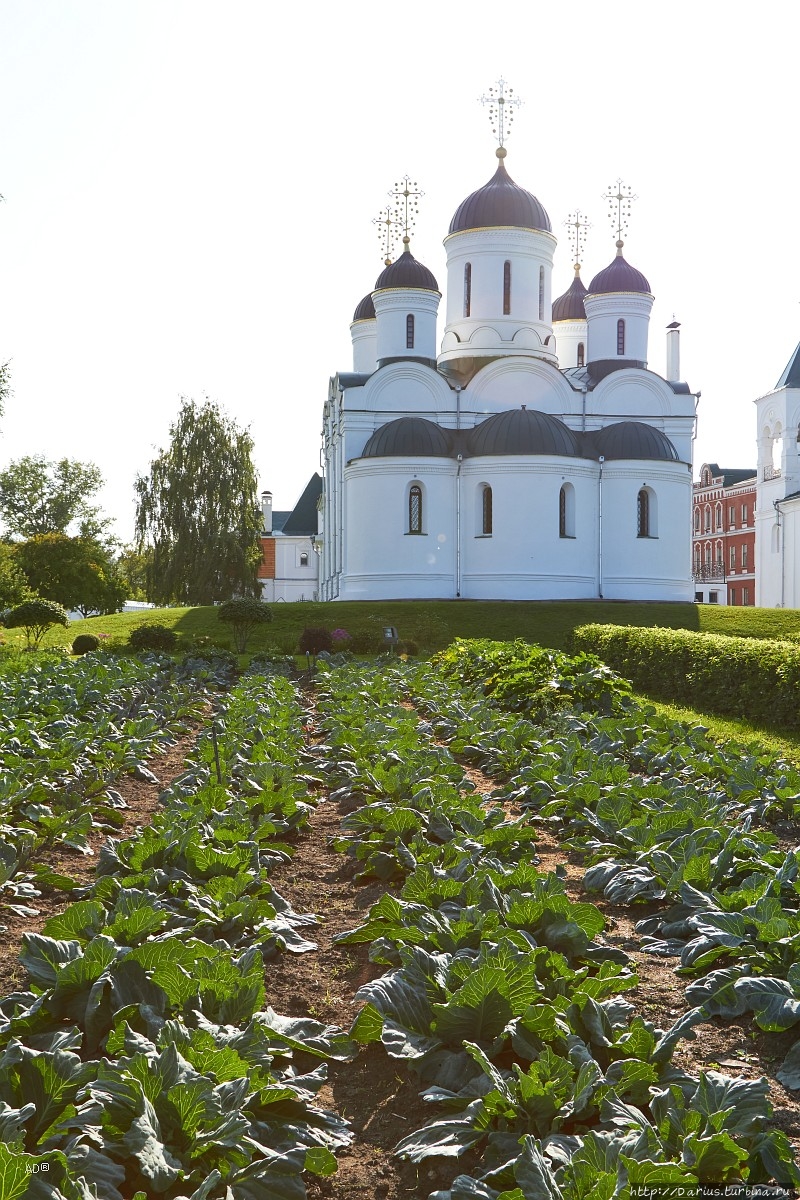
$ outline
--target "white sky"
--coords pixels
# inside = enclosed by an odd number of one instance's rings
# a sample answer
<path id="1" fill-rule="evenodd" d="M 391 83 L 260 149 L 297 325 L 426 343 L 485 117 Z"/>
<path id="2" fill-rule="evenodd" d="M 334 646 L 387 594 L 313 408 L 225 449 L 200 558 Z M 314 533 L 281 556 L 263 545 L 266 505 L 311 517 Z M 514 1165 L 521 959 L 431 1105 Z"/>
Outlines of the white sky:
<path id="1" fill-rule="evenodd" d="M 664 372 L 666 325 L 675 314 L 682 323 L 682 375 L 702 395 L 695 465 L 755 466 L 755 397 L 773 387 L 800 337 L 800 283 L 797 278 L 797 8 L 779 1 L 674 0 L 664 5 L 627 0 L 406 1 L 290 5 L 244 0 L 0 0 L 0 299 L 0 362 L 11 359 L 13 392 L 0 426 L 0 466 L 27 453 L 95 461 L 108 481 L 100 500 L 126 541 L 133 535 L 133 481 L 167 440 L 182 394 L 216 399 L 254 437 L 260 488 L 273 490 L 276 508 L 291 508 L 319 461 L 319 431 L 329 375 L 352 367 L 349 322 L 383 266 L 375 225 L 393 183 L 407 172 L 425 190 L 411 251 L 445 284 L 443 238 L 458 203 L 493 175 L 497 161 L 487 114 L 476 101 L 502 74 L 523 100 L 507 142 L 509 174 L 543 202 L 558 238 L 554 296 L 571 282 L 571 257 L 563 221 L 578 206 L 593 223 L 584 257 L 584 282 L 612 259 L 615 245 L 602 194 L 620 175 L 637 193 L 624 254 L 646 275 L 657 298 L 651 322 L 650 367 Z"/>

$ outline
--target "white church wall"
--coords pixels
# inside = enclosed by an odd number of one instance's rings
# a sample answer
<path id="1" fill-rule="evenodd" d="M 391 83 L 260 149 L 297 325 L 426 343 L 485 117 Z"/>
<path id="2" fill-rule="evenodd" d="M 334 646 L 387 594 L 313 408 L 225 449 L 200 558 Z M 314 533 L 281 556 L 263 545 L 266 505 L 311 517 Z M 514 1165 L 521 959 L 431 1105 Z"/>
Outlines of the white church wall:
<path id="1" fill-rule="evenodd" d="M 685 464 L 648 460 L 615 460 L 604 464 L 602 486 L 602 594 L 605 599 L 666 600 L 689 602 L 695 597 L 690 579 L 690 544 L 689 537 L 692 493 L 690 472 Z M 638 495 L 643 490 L 648 493 L 649 536 L 640 536 L 638 528 Z"/>
<path id="2" fill-rule="evenodd" d="M 440 298 L 439 293 L 405 288 L 376 291 L 373 295 L 377 324 L 376 354 L 378 361 L 390 358 L 424 358 L 435 360 L 437 351 L 436 336 L 437 311 Z M 413 317 L 412 346 L 408 345 L 408 332 L 407 321 L 409 316 Z"/>
<path id="3" fill-rule="evenodd" d="M 351 401 L 351 392 L 347 392 L 347 408 L 357 407 L 385 414 L 384 421 L 406 414 L 427 416 L 434 420 L 441 414 L 449 414 L 454 408 L 453 394 L 446 380 L 433 369 L 420 363 L 408 362 L 387 365 L 370 378 L 360 391 L 357 401 Z"/>
<path id="4" fill-rule="evenodd" d="M 595 362 L 618 359 L 648 362 L 648 350 L 649 317 L 653 304 L 653 296 L 647 293 L 611 293 L 587 294 L 584 301 L 588 324 L 588 362 Z M 624 348 L 620 353 L 619 344 L 619 321 L 624 323 Z"/>
<path id="5" fill-rule="evenodd" d="M 575 392 L 567 380 L 551 365 L 539 359 L 519 357 L 499 360 L 488 364 L 479 371 L 462 393 L 461 406 L 463 412 L 490 413 L 505 411 L 525 405 L 529 408 L 555 415 L 578 415 L 581 410 L 581 392 Z"/>
<path id="6" fill-rule="evenodd" d="M 351 324 L 350 328 L 353 353 L 353 371 L 357 373 L 371 373 L 377 369 L 377 323 L 375 319 L 365 319 Z"/>

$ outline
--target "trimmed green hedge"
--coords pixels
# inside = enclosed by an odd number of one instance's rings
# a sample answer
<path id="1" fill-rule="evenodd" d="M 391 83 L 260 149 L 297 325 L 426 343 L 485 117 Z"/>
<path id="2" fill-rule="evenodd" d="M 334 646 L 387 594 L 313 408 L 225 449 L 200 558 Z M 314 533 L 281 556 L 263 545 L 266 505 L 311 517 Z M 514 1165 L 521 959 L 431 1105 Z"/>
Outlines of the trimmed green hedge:
<path id="1" fill-rule="evenodd" d="M 616 671 L 632 681 L 634 688 L 658 699 L 722 715 L 743 718 L 758 724 L 790 730 L 800 730 L 800 647 L 788 641 L 736 637 L 674 629 L 588 624 L 574 629 L 574 648 L 593 652 Z"/>

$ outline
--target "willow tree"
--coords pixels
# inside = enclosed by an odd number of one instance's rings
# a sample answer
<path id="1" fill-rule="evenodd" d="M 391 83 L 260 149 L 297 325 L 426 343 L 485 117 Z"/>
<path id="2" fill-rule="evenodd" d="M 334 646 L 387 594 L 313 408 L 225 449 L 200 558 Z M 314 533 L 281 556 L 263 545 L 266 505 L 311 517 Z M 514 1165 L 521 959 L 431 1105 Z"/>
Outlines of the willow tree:
<path id="1" fill-rule="evenodd" d="M 178 417 L 170 429 L 171 444 L 152 461 L 148 476 L 137 476 L 135 487 L 137 497 L 136 530 L 138 549 L 148 553 L 146 576 L 148 599 L 158 604 L 208 605 L 238 596 L 258 596 L 257 570 L 261 557 L 261 515 L 258 507 L 257 482 L 252 458 L 253 444 L 249 432 L 241 430 L 208 398 L 202 405 L 183 396 Z"/>

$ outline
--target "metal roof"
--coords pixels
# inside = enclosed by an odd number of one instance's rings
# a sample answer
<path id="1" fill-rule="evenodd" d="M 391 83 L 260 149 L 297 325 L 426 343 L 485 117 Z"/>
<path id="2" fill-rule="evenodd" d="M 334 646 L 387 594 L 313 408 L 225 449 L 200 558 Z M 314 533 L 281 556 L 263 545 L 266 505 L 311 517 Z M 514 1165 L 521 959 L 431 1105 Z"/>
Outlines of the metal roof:
<path id="1" fill-rule="evenodd" d="M 410 250 L 406 249 L 394 263 L 384 269 L 376 281 L 374 291 L 395 288 L 409 288 L 439 292 L 437 281 L 431 271 L 413 257 Z"/>
<path id="2" fill-rule="evenodd" d="M 800 345 L 798 345 L 791 357 L 778 382 L 776 385 L 776 389 L 784 387 L 793 388 L 800 388 Z"/>
<path id="3" fill-rule="evenodd" d="M 467 442 L 468 452 L 471 456 L 536 455 L 581 456 L 577 437 L 561 420 L 546 413 L 522 407 L 493 415 L 482 422 L 471 431 Z"/>
<path id="4" fill-rule="evenodd" d="M 643 422 L 635 421 L 623 421 L 611 424 L 593 433 L 591 437 L 596 452 L 593 457 L 601 455 L 606 459 L 648 459 L 670 461 L 681 461 L 677 450 L 668 437 L 659 430 Z"/>
<path id="5" fill-rule="evenodd" d="M 451 455 L 452 451 L 450 440 L 443 429 L 432 421 L 418 417 L 404 417 L 392 421 L 378 428 L 367 441 L 360 457 L 446 457 Z"/>
<path id="6" fill-rule="evenodd" d="M 375 319 L 376 315 L 371 293 L 368 293 L 359 303 L 355 310 L 353 317 L 353 322 L 364 320 Z"/>
<path id="7" fill-rule="evenodd" d="M 547 212 L 535 196 L 514 182 L 501 159 L 494 175 L 490 181 L 467 197 L 459 206 L 451 221 L 449 233 L 488 227 L 511 227 L 538 230 L 551 231 L 551 226 Z"/>
<path id="8" fill-rule="evenodd" d="M 607 267 L 596 275 L 591 282 L 588 289 L 589 294 L 604 294 L 618 292 L 630 292 L 651 294 L 649 283 L 644 275 L 629 264 L 618 249 L 617 255 Z"/>
<path id="9" fill-rule="evenodd" d="M 554 301 L 552 307 L 552 323 L 569 320 L 586 320 L 586 314 L 584 304 L 584 300 L 587 290 L 582 281 L 577 271 L 569 290 Z"/>
<path id="10" fill-rule="evenodd" d="M 317 534 L 318 525 L 317 501 L 322 491 L 322 478 L 320 474 L 315 472 L 309 481 L 301 496 L 282 528 L 282 534 L 298 536 Z"/>

